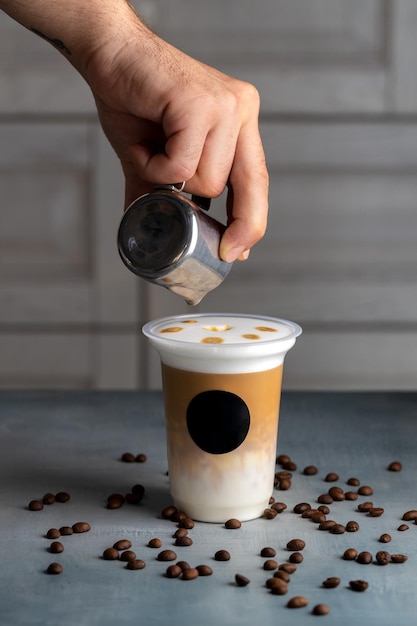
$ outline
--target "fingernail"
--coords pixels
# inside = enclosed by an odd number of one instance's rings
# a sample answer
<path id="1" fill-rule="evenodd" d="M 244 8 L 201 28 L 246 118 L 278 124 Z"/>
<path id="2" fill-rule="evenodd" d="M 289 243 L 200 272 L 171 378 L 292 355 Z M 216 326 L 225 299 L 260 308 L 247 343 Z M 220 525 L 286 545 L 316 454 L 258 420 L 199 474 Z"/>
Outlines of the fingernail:
<path id="1" fill-rule="evenodd" d="M 224 260 L 228 262 L 232 262 L 234 261 L 243 254 L 245 253 L 246 249 L 244 246 L 239 246 L 229 249 L 224 256 Z"/>

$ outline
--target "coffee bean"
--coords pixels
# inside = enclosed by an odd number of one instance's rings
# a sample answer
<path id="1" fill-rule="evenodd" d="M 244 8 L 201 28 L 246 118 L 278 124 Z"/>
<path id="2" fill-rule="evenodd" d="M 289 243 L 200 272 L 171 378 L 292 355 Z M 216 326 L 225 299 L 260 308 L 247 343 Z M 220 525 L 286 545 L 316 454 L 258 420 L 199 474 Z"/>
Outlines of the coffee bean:
<path id="1" fill-rule="evenodd" d="M 250 582 L 250 580 L 245 576 L 241 574 L 236 574 L 235 577 L 236 584 L 240 587 L 244 587 L 248 585 Z"/>
<path id="2" fill-rule="evenodd" d="M 191 567 L 189 563 L 188 562 L 184 560 L 181 560 L 177 562 L 177 565 L 182 569 L 180 570 L 184 570 L 190 567 Z"/>
<path id="3" fill-rule="evenodd" d="M 126 495 L 125 493 L 125 501 L 126 503 L 134 505 L 139 504 L 142 498 L 140 494 L 131 493 L 127 493 Z"/>
<path id="4" fill-rule="evenodd" d="M 285 503 L 281 502 L 276 502 L 270 507 L 274 510 L 277 511 L 278 514 L 283 512 L 286 508 L 287 510 L 287 506 Z"/>
<path id="5" fill-rule="evenodd" d="M 371 554 L 367 551 L 361 551 L 357 556 L 356 561 L 361 564 L 369 564 L 371 563 L 373 559 Z"/>
<path id="6" fill-rule="evenodd" d="M 354 521 L 348 521 L 345 527 L 347 532 L 355 532 L 359 531 L 360 526 L 359 526 L 358 522 Z"/>
<path id="7" fill-rule="evenodd" d="M 291 579 L 291 577 L 290 573 L 289 573 L 284 570 L 277 570 L 274 574 L 273 576 L 282 580 L 283 580 L 288 583 Z"/>
<path id="8" fill-rule="evenodd" d="M 311 521 L 314 523 L 318 524 L 322 523 L 326 521 L 326 515 L 323 513 L 319 511 L 315 511 L 310 517 Z"/>
<path id="9" fill-rule="evenodd" d="M 358 494 L 361 495 L 366 496 L 373 495 L 374 491 L 373 490 L 370 486 L 365 485 L 358 488 Z"/>
<path id="10" fill-rule="evenodd" d="M 276 510 L 272 508 L 268 508 L 264 510 L 263 514 L 264 518 L 269 519 L 274 519 L 278 514 L 277 510 Z"/>
<path id="11" fill-rule="evenodd" d="M 60 531 L 58 529 L 54 528 L 50 528 L 47 532 L 46 534 L 46 538 L 51 539 L 56 539 L 60 537 L 61 535 Z"/>
<path id="12" fill-rule="evenodd" d="M 102 555 L 104 560 L 118 560 L 119 558 L 119 553 L 117 549 L 109 547 L 104 550 Z"/>
<path id="13" fill-rule="evenodd" d="M 119 494 L 111 494 L 107 499 L 107 501 L 106 508 L 111 510 L 120 508 L 124 503 L 125 502 L 125 498 L 123 495 Z"/>
<path id="14" fill-rule="evenodd" d="M 326 515 L 328 515 L 330 512 L 330 508 L 326 505 L 320 505 L 317 509 Z"/>
<path id="15" fill-rule="evenodd" d="M 327 494 L 322 494 L 317 498 L 317 502 L 321 504 L 329 505 L 333 503 L 333 499 L 330 494 L 326 493 Z"/>
<path id="16" fill-rule="evenodd" d="M 350 501 L 356 501 L 358 498 L 358 494 L 352 491 L 347 491 L 349 492 L 345 492 L 345 500 Z"/>
<path id="17" fill-rule="evenodd" d="M 324 477 L 325 482 L 335 482 L 339 480 L 339 476 L 338 474 L 334 472 L 330 472 Z"/>
<path id="18" fill-rule="evenodd" d="M 266 581 L 266 585 L 273 595 L 284 595 L 288 593 L 288 584 L 280 578 L 271 578 Z"/>
<path id="19" fill-rule="evenodd" d="M 274 570 L 278 568 L 278 562 L 272 559 L 269 559 L 264 562 L 263 567 L 264 570 L 269 571 Z"/>
<path id="20" fill-rule="evenodd" d="M 68 536 L 73 534 L 74 532 L 72 527 L 66 526 L 64 526 L 59 529 L 61 535 L 64 536 Z"/>
<path id="21" fill-rule="evenodd" d="M 73 532 L 75 533 L 82 533 L 90 531 L 91 527 L 90 526 L 87 522 L 78 522 L 72 525 Z"/>
<path id="22" fill-rule="evenodd" d="M 373 502 L 368 501 L 366 502 L 360 503 L 357 508 L 359 512 L 369 512 L 373 507 Z"/>
<path id="23" fill-rule="evenodd" d="M 277 486 L 275 487 L 279 490 L 287 490 L 291 488 L 292 484 L 290 479 L 288 478 L 283 478 L 279 480 Z"/>
<path id="24" fill-rule="evenodd" d="M 294 551 L 298 551 L 296 552 L 303 550 L 305 546 L 305 544 L 304 540 L 300 539 L 293 539 L 288 542 L 287 542 L 286 546 L 287 550 Z"/>
<path id="25" fill-rule="evenodd" d="M 289 574 L 293 574 L 297 569 L 297 565 L 294 563 L 282 563 L 284 564 L 279 565 L 278 569 L 281 571 L 284 571 L 288 573 Z"/>
<path id="26" fill-rule="evenodd" d="M 289 608 L 300 608 L 304 607 L 308 605 L 308 599 L 302 596 L 294 596 L 288 601 L 287 606 Z"/>
<path id="27" fill-rule="evenodd" d="M 147 461 L 147 457 L 146 454 L 142 453 L 140 453 L 135 457 L 135 461 L 139 463 L 143 463 Z"/>
<path id="28" fill-rule="evenodd" d="M 157 559 L 157 560 L 162 561 L 172 561 L 176 559 L 177 557 L 176 553 L 174 551 L 167 549 L 169 550 L 164 550 L 158 554 Z"/>
<path id="29" fill-rule="evenodd" d="M 369 588 L 367 587 L 369 586 L 367 582 L 362 580 L 353 580 L 349 582 L 349 584 L 350 588 L 355 591 L 362 592 Z"/>
<path id="30" fill-rule="evenodd" d="M 285 463 L 290 462 L 291 460 L 290 456 L 289 456 L 285 454 L 280 454 L 276 459 L 276 464 L 281 465 Z"/>
<path id="31" fill-rule="evenodd" d="M 336 525 L 331 526 L 330 530 L 328 531 L 332 534 L 341 534 L 345 533 L 345 528 L 342 524 L 338 523 L 334 524 Z"/>
<path id="32" fill-rule="evenodd" d="M 225 522 L 225 528 L 230 529 L 237 529 L 241 528 L 241 523 L 238 519 L 232 518 Z"/>
<path id="33" fill-rule="evenodd" d="M 316 605 L 312 608 L 312 613 L 319 616 L 324 615 L 328 615 L 330 611 L 330 609 L 328 605 L 321 603 Z"/>
<path id="34" fill-rule="evenodd" d="M 70 494 L 66 492 L 57 492 L 59 493 L 55 494 L 55 501 L 59 503 L 67 503 L 70 499 Z"/>
<path id="35" fill-rule="evenodd" d="M 272 495 L 269 499 L 269 503 L 270 505 L 274 503 L 275 501 L 275 499 Z"/>
<path id="36" fill-rule="evenodd" d="M 281 463 L 281 466 L 286 470 L 293 472 L 297 470 L 297 464 L 290 460 L 284 463 Z"/>
<path id="37" fill-rule="evenodd" d="M 58 575 L 62 573 L 63 572 L 63 568 L 62 565 L 56 562 L 52 562 L 54 563 L 50 563 L 46 571 L 46 573 L 53 575 Z"/>
<path id="38" fill-rule="evenodd" d="M 305 502 L 301 502 L 301 503 L 296 504 L 293 509 L 294 513 L 299 514 L 301 514 L 307 510 L 309 510 L 312 508 L 311 505 Z"/>
<path id="39" fill-rule="evenodd" d="M 401 462 L 397 461 L 394 461 L 389 464 L 387 469 L 390 471 L 395 472 L 399 472 L 402 470 L 402 466 Z"/>
<path id="40" fill-rule="evenodd" d="M 408 560 L 408 556 L 401 554 L 391 554 L 391 562 L 394 563 L 403 563 Z"/>
<path id="41" fill-rule="evenodd" d="M 318 471 L 317 467 L 313 465 L 309 465 L 304 468 L 303 473 L 305 475 L 315 475 L 319 472 Z"/>
<path id="42" fill-rule="evenodd" d="M 135 455 L 129 452 L 124 452 L 121 457 L 121 461 L 127 463 L 131 463 L 135 462 Z"/>
<path id="43" fill-rule="evenodd" d="M 122 552 L 121 551 L 119 558 L 120 560 L 125 562 L 136 559 L 136 554 L 134 551 L 130 550 L 126 550 Z"/>
<path id="44" fill-rule="evenodd" d="M 145 487 L 141 484 L 136 484 L 132 486 L 131 491 L 134 494 L 140 496 L 141 500 L 142 499 L 145 493 Z"/>
<path id="45" fill-rule="evenodd" d="M 173 538 L 177 538 L 184 537 L 188 535 L 188 530 L 183 528 L 180 528 L 176 530 L 173 535 Z"/>
<path id="46" fill-rule="evenodd" d="M 185 569 L 184 569 L 182 573 L 182 579 L 185 580 L 192 580 L 198 578 L 199 574 L 197 568 L 190 567 Z"/>
<path id="47" fill-rule="evenodd" d="M 157 538 L 153 538 L 149 540 L 147 546 L 153 548 L 159 548 L 162 546 L 162 542 L 161 539 Z"/>
<path id="48" fill-rule="evenodd" d="M 322 586 L 326 588 L 335 588 L 339 586 L 340 582 L 341 582 L 339 577 L 332 576 L 334 577 L 329 577 L 323 581 Z"/>
<path id="49" fill-rule="evenodd" d="M 417 521 L 417 510 L 409 510 L 403 514 L 402 519 L 405 521 Z"/>
<path id="50" fill-rule="evenodd" d="M 47 493 L 43 496 L 42 500 L 43 504 L 48 505 L 54 504 L 55 502 L 55 495 L 51 493 Z"/>
<path id="51" fill-rule="evenodd" d="M 209 576 L 213 574 L 213 571 L 211 567 L 207 565 L 203 564 L 196 567 L 196 568 L 198 571 L 200 576 Z"/>
<path id="52" fill-rule="evenodd" d="M 29 503 L 28 508 L 29 510 L 34 511 L 38 511 L 43 509 L 44 508 L 44 504 L 39 500 L 31 500 Z"/>
<path id="53" fill-rule="evenodd" d="M 193 529 L 195 525 L 193 520 L 190 518 L 186 516 L 178 521 L 178 527 L 181 528 L 189 529 Z"/>
<path id="54" fill-rule="evenodd" d="M 347 480 L 347 484 L 351 486 L 358 486 L 360 485 L 360 481 L 356 477 L 352 477 Z"/>
<path id="55" fill-rule="evenodd" d="M 285 479 L 289 479 L 291 480 L 293 475 L 290 471 L 284 470 L 283 471 L 279 471 L 275 473 L 275 478 L 279 480 Z"/>
<path id="56" fill-rule="evenodd" d="M 398 528 L 397 530 L 402 532 L 405 531 L 409 530 L 409 526 L 406 524 L 401 524 Z"/>
<path id="57" fill-rule="evenodd" d="M 129 549 L 132 545 L 131 541 L 127 539 L 121 539 L 114 543 L 113 548 L 119 551 Z"/>
<path id="58" fill-rule="evenodd" d="M 164 519 L 171 519 L 176 512 L 177 514 L 177 509 L 175 506 L 171 505 L 169 505 L 162 510 L 161 515 Z"/>
<path id="59" fill-rule="evenodd" d="M 181 567 L 176 564 L 173 564 L 168 567 L 166 571 L 166 576 L 169 578 L 178 578 L 182 573 L 182 571 Z"/>
<path id="60" fill-rule="evenodd" d="M 55 542 L 52 542 L 49 548 L 49 552 L 57 554 L 57 553 L 61 553 L 64 551 L 64 547 L 62 543 L 57 541 L 53 541 Z"/>
<path id="61" fill-rule="evenodd" d="M 345 496 L 344 491 L 342 488 L 336 486 L 332 487 L 328 490 L 329 495 L 333 498 L 334 501 L 341 501 L 345 500 Z"/>
<path id="62" fill-rule="evenodd" d="M 289 562 L 292 563 L 298 564 L 302 562 L 304 559 L 304 558 L 301 552 L 293 552 L 289 557 Z"/>
<path id="63" fill-rule="evenodd" d="M 384 512 L 384 508 L 380 507 L 373 507 L 368 511 L 368 515 L 371 517 L 380 517 Z"/>
<path id="64" fill-rule="evenodd" d="M 381 535 L 378 541 L 382 543 L 387 543 L 391 542 L 392 539 L 390 535 L 386 533 L 382 534 Z"/>
<path id="65" fill-rule="evenodd" d="M 146 563 L 141 559 L 131 559 L 127 562 L 126 569 L 131 570 L 140 570 L 145 568 L 146 567 Z"/>
<path id="66" fill-rule="evenodd" d="M 226 561 L 230 560 L 231 556 L 229 552 L 226 550 L 220 550 L 216 552 L 214 556 L 215 560 L 220 561 Z"/>
<path id="67" fill-rule="evenodd" d="M 336 522 L 333 520 L 326 520 L 322 522 L 321 522 L 318 527 L 319 530 L 327 531 L 331 529 L 332 527 L 336 525 Z"/>
<path id="68" fill-rule="evenodd" d="M 175 546 L 186 547 L 190 546 L 193 544 L 193 540 L 188 536 L 183 536 L 185 537 L 177 537 L 175 541 Z"/>
<path id="69" fill-rule="evenodd" d="M 314 514 L 318 512 L 318 509 L 314 509 L 310 508 L 311 509 L 306 509 L 301 515 L 302 518 L 305 519 L 311 519 L 311 518 Z"/>
<path id="70" fill-rule="evenodd" d="M 261 550 L 260 554 L 262 557 L 266 557 L 268 558 L 276 556 L 276 551 L 274 548 L 270 547 L 265 547 Z"/>
<path id="71" fill-rule="evenodd" d="M 378 551 L 375 557 L 378 564 L 382 565 L 386 565 L 391 562 L 391 555 L 386 551 Z"/>
<path id="72" fill-rule="evenodd" d="M 186 519 L 188 517 L 185 512 L 177 510 L 172 516 L 172 521 L 177 523 L 181 522 Z"/>
<path id="73" fill-rule="evenodd" d="M 356 549 L 354 548 L 350 548 L 346 549 L 343 555 L 343 559 L 346 560 L 355 560 L 357 557 L 358 553 Z"/>

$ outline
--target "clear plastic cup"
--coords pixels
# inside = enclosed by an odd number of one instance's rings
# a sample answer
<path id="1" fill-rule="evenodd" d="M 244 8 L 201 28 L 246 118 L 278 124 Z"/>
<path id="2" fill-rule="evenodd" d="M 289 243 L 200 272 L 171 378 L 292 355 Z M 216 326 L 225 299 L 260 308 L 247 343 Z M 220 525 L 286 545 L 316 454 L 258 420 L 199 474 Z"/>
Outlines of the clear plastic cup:
<path id="1" fill-rule="evenodd" d="M 237 518 L 243 521 L 260 517 L 268 506 L 274 483 L 282 373 L 284 358 L 302 332 L 299 325 L 290 321 L 266 316 L 218 313 L 166 317 L 149 322 L 143 328 L 143 333 L 159 353 L 161 361 L 167 440 L 168 466 L 171 493 L 175 506 L 193 519 L 208 522 L 224 522 L 231 518 Z"/>

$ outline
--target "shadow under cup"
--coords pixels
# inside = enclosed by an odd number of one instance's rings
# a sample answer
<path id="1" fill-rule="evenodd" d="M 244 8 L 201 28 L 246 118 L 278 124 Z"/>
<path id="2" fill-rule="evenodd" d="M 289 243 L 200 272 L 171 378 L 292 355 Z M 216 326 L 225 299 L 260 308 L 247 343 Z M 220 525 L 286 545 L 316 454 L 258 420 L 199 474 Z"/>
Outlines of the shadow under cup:
<path id="1" fill-rule="evenodd" d="M 293 322 L 272 317 L 218 313 L 174 316 L 153 321 L 143 326 L 143 332 L 159 353 L 161 360 L 166 426 L 170 490 L 175 506 L 194 520 L 223 523 L 232 517 L 244 521 L 260 517 L 268 506 L 273 490 L 274 481 L 282 374 L 284 357 L 301 333 L 301 328 Z"/>

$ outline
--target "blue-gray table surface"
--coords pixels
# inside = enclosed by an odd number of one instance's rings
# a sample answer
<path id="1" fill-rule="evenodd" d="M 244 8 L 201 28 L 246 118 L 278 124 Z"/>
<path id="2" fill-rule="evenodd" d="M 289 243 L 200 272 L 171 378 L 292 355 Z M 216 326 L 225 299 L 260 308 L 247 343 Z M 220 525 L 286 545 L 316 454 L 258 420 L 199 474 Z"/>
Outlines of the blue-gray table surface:
<path id="1" fill-rule="evenodd" d="M 175 524 L 161 517 L 161 510 L 170 503 L 162 398 L 159 392 L 34 392 L 0 391 L 0 625 L 97 626 L 138 624 L 235 625 L 278 623 L 308 625 L 312 619 L 339 626 L 374 624 L 391 626 L 411 623 L 417 614 L 417 525 L 410 521 L 408 531 L 398 531 L 404 511 L 417 508 L 417 393 L 283 393 L 277 452 L 289 454 L 297 465 L 289 491 L 274 490 L 274 499 L 287 503 L 287 509 L 273 520 L 263 518 L 245 523 L 237 530 L 227 530 L 223 525 L 198 523 L 189 533 L 195 543 L 188 547 L 173 547 Z M 360 525 L 359 532 L 336 535 L 318 529 L 317 525 L 293 512 L 294 505 L 303 501 L 317 507 L 317 497 L 333 484 L 348 490 L 346 480 L 353 475 L 374 489 L 374 495 L 332 504 L 329 517 L 343 524 L 355 519 Z M 260 550 L 266 546 L 275 547 L 279 564 L 288 561 L 287 542 L 293 538 L 305 539 L 304 560 L 292 576 L 287 596 L 273 596 L 264 585 L 270 574 L 264 570 Z M 164 548 L 174 549 L 180 559 L 194 566 L 205 563 L 213 568 L 213 576 L 193 580 L 169 579 L 164 575 L 167 565 L 156 558 L 159 551 L 146 546 L 152 537 L 160 537 Z M 383 549 L 409 556 L 405 564 L 365 565 L 340 558 L 348 546 L 373 553 Z M 144 569 L 130 572 L 121 561 L 103 561 L 102 551 L 119 539 L 129 538 L 136 555 L 147 563 Z M 45 533 L 50 528 L 73 524 L 78 521 L 88 521 L 91 531 L 61 538 L 66 550 L 61 554 L 51 555 Z M 128 493 L 137 482 L 146 486 L 142 503 L 109 510 L 105 505 L 109 493 Z M 63 490 L 72 496 L 67 504 L 56 503 L 36 512 L 27 510 L 28 501 Z M 356 510 L 358 503 L 369 499 L 386 511 L 376 519 Z M 145 463 L 124 463 L 119 459 L 124 451 L 147 454 Z M 303 595 L 310 601 L 306 608 L 290 609 L 285 606 L 290 596 Z M 61 562 L 64 572 L 58 576 L 47 575 L 44 570 L 52 560 Z M 363 594 L 349 589 L 349 580 L 366 580 L 370 586 Z M 312 606 L 324 602 L 331 608 L 328 617 L 312 616 Z M 337 589 L 323 589 L 322 580 L 334 575 L 342 579 Z M 230 562 L 216 562 L 213 557 L 220 548 L 231 552 Z M 235 573 L 246 575 L 252 581 L 245 588 L 235 585 Z M 404 465 L 401 472 L 387 471 L 387 465 L 396 459 Z M 319 468 L 318 475 L 304 476 L 303 467 L 313 464 Z M 328 472 L 338 472 L 340 479 L 331 485 L 323 480 Z M 392 534 L 391 544 L 381 544 L 377 539 L 383 533 Z"/>

